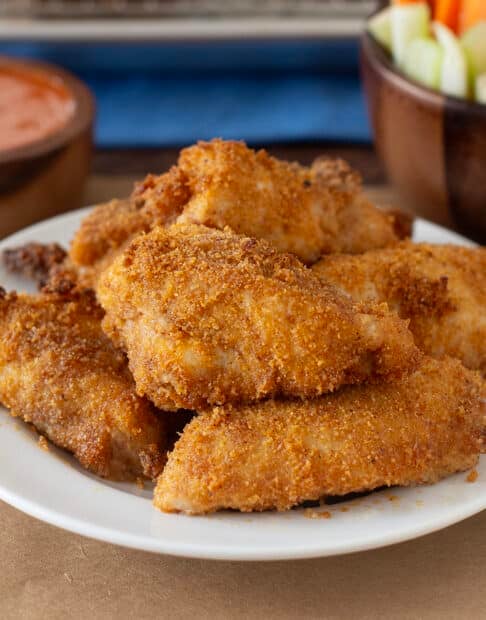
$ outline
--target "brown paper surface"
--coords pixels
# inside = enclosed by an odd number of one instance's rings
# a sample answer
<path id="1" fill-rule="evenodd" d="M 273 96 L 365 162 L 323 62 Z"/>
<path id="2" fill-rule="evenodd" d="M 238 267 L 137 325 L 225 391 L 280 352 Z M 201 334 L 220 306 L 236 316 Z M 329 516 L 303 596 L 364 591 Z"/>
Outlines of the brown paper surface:
<path id="1" fill-rule="evenodd" d="M 131 550 L 91 540 L 61 530 L 33 519 L 0 502 L 1 544 L 0 616 L 3 620 L 29 618 L 137 618 L 206 619 L 273 618 L 414 619 L 440 618 L 444 620 L 485 618 L 486 609 L 486 511 L 452 527 L 422 538 L 383 549 L 338 557 L 287 562 L 252 563 L 207 561 L 169 557 Z"/>

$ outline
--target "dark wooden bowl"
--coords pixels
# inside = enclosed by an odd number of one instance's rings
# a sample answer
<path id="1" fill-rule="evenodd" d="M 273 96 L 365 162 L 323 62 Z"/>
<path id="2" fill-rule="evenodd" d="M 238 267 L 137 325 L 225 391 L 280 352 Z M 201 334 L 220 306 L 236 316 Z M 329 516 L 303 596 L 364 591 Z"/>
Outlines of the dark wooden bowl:
<path id="1" fill-rule="evenodd" d="M 361 68 L 376 147 L 390 179 L 420 214 L 444 225 L 455 224 L 463 233 L 484 244 L 486 240 L 486 106 L 440 94 L 404 77 L 394 66 L 389 56 L 369 34 L 365 33 L 362 38 L 361 51 Z"/>
<path id="2" fill-rule="evenodd" d="M 0 150 L 0 238 L 34 222 L 71 209 L 80 208 L 82 201 L 82 189 L 89 171 L 92 152 L 92 135 L 95 110 L 93 97 L 87 87 L 71 74 L 57 67 L 36 61 L 22 61 L 0 56 L 0 67 L 15 67 L 31 69 L 52 74 L 60 78 L 76 102 L 76 108 L 72 116 L 62 128 L 46 137 L 26 145 L 7 150 Z"/>

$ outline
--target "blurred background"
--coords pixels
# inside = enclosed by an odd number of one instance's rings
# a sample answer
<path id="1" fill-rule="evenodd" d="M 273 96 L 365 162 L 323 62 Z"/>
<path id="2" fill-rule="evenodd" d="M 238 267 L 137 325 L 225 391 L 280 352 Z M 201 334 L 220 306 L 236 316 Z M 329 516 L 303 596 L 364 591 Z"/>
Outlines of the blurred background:
<path id="1" fill-rule="evenodd" d="M 199 140 L 217 137 L 246 140 L 253 147 L 263 146 L 277 156 L 306 164 L 320 154 L 343 157 L 361 172 L 373 199 L 417 212 L 440 223 L 452 226 L 451 214 L 470 210 L 467 232 L 476 230 L 479 216 L 484 234 L 484 191 L 477 193 L 486 156 L 486 107 L 465 102 L 466 112 L 457 114 L 458 106 L 450 97 L 417 92 L 417 88 L 390 78 L 389 59 L 368 41 L 368 89 L 373 127 L 380 158 L 376 155 L 359 72 L 359 49 L 368 15 L 389 3 L 370 0 L 1 0 L 0 5 L 0 64 L 5 58 L 47 62 L 70 72 L 90 89 L 97 109 L 92 122 L 93 146 L 89 154 L 71 156 L 71 173 L 59 168 L 51 170 L 51 180 L 39 190 L 26 190 L 46 170 L 46 156 L 41 162 L 40 153 L 20 170 L 19 157 L 0 149 L 0 206 L 2 214 L 1 236 L 36 219 L 64 210 L 129 194 L 135 179 L 165 170 L 176 161 L 179 148 Z M 440 7 L 451 4 L 442 0 L 429 0 L 419 3 L 435 16 Z M 395 26 L 411 38 L 407 17 L 395 20 Z M 66 195 L 55 198 L 56 179 L 65 178 Z M 463 137 L 464 118 L 471 119 L 467 136 Z M 406 6 L 419 0 L 393 0 Z M 433 149 L 422 148 L 424 143 L 433 144 Z M 398 193 L 386 181 L 393 180 Z M 78 160 L 78 179 L 73 178 Z"/>
<path id="2" fill-rule="evenodd" d="M 357 38 L 363 27 L 365 17 L 376 4 L 371 0 L 2 0 L 0 12 L 0 53 L 15 56 L 44 59 L 67 68 L 82 78 L 93 89 L 97 102 L 96 144 L 99 148 L 176 146 L 216 136 L 241 139 L 254 143 L 273 143 L 329 140 L 351 142 L 369 142 L 370 135 L 358 80 Z"/>
<path id="3" fill-rule="evenodd" d="M 377 4 L 372 0 L 2 0 L 0 7 L 0 55 L 48 61 L 69 70 L 87 84 L 96 98 L 95 147 L 92 171 L 81 202 L 88 204 L 128 193 L 135 178 L 165 169 L 176 161 L 178 147 L 213 137 L 242 139 L 254 146 L 265 146 L 278 155 L 306 163 L 324 151 L 345 156 L 364 173 L 368 182 L 382 181 L 381 169 L 370 147 L 370 132 L 358 72 L 358 40 L 367 16 Z"/>

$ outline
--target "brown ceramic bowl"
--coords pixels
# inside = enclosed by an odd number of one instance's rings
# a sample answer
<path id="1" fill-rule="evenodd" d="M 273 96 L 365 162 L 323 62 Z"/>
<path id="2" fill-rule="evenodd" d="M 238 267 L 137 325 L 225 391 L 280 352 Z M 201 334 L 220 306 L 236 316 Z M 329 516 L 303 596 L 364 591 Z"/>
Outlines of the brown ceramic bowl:
<path id="1" fill-rule="evenodd" d="M 397 187 L 414 210 L 421 215 L 444 225 L 454 223 L 459 230 L 481 243 L 486 243 L 486 106 L 443 95 L 406 78 L 396 69 L 387 53 L 369 34 L 364 33 L 361 47 L 361 67 L 376 147 L 390 179 Z"/>
<path id="2" fill-rule="evenodd" d="M 57 130 L 40 139 L 18 147 L 5 150 L 0 149 L 0 238 L 34 222 L 71 209 L 80 208 L 82 201 L 82 189 L 89 171 L 92 149 L 92 136 L 94 116 L 94 101 L 87 87 L 72 75 L 61 69 L 45 63 L 16 60 L 0 56 L 0 67 L 43 74 L 55 75 L 69 92 L 75 102 L 75 110 L 65 124 Z"/>

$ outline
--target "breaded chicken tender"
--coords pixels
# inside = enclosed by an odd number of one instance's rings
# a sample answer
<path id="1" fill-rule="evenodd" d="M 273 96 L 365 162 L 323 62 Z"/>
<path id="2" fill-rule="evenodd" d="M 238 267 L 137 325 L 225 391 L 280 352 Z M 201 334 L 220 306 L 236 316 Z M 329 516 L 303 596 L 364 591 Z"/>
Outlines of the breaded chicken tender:
<path id="1" fill-rule="evenodd" d="M 98 276 L 126 246 L 135 236 L 159 225 L 168 225 L 174 221 L 190 196 L 186 177 L 175 166 L 163 175 L 157 189 L 158 209 L 144 208 L 143 202 L 135 195 L 133 199 L 121 200 L 116 199 L 95 207 L 82 222 L 71 244 L 69 251 L 69 264 L 78 268 L 79 274 L 84 285 L 95 285 Z"/>
<path id="2" fill-rule="evenodd" d="M 403 318 L 410 320 L 410 329 L 414 335 L 417 346 L 430 355 L 437 357 L 447 355 L 459 358 L 468 368 L 477 369 L 486 375 L 486 248 L 469 248 L 450 245 L 414 244 L 410 242 L 403 242 L 395 247 L 368 252 L 358 257 L 346 255 L 327 256 L 314 266 L 313 270 L 326 284 L 330 282 L 350 294 L 356 301 L 371 302 L 385 302 Z"/>
<path id="3" fill-rule="evenodd" d="M 480 376 L 466 369 L 456 360 L 438 361 L 428 358 L 418 371 L 397 383 L 346 387 L 336 393 L 310 401 L 266 401 L 252 405 L 216 408 L 194 418 L 185 429 L 158 481 L 154 497 L 154 505 L 162 511 L 200 514 L 228 508 L 242 511 L 285 510 L 304 501 L 397 485 L 405 486 L 436 482 L 442 478 L 475 465 L 483 445 L 481 437 L 485 430 L 485 418 L 480 409 Z"/>
<path id="4" fill-rule="evenodd" d="M 104 329 L 117 345 L 126 350 L 138 393 L 146 396 L 163 410 L 198 409 L 208 405 L 255 400 L 277 394 L 302 397 L 314 397 L 343 385 L 374 379 L 392 380 L 415 367 L 419 356 L 406 322 L 389 312 L 386 305 L 357 305 L 331 285 L 326 286 L 294 256 L 281 253 L 269 243 L 202 226 L 177 224 L 168 229 L 160 227 L 136 239 L 101 277 L 97 290 L 98 299 L 107 313 L 103 323 Z"/>
<path id="5" fill-rule="evenodd" d="M 109 258 L 112 252 L 116 251 L 134 234 L 149 230 L 149 223 L 137 207 L 128 200 L 114 199 L 108 202 L 95 207 L 82 222 L 71 244 L 70 251 L 70 258 L 79 266 L 90 265 L 98 261 Z"/>
<path id="6" fill-rule="evenodd" d="M 159 225 L 168 225 L 174 221 L 189 198 L 189 189 L 186 182 L 186 177 L 174 166 L 161 180 L 157 189 L 158 205 L 157 209 L 145 208 L 142 201 L 135 197 L 130 200 L 114 200 L 97 206 L 85 217 L 75 235 L 70 247 L 66 266 L 70 271 L 74 270 L 81 285 L 87 287 L 95 288 L 100 273 L 121 253 L 134 237 Z"/>
<path id="7" fill-rule="evenodd" d="M 339 251 L 354 252 L 389 245 L 399 240 L 394 224 L 397 215 L 378 210 L 363 197 L 360 176 L 340 160 L 334 162 L 319 160 L 310 168 L 272 158 L 264 149 L 256 152 L 248 148 L 243 142 L 212 140 L 182 150 L 177 167 L 186 176 L 191 195 L 177 220 L 181 223 L 197 223 L 221 229 L 228 226 L 238 233 L 272 242 L 281 251 L 296 254 L 304 263 L 314 263 L 322 254 Z M 157 177 L 150 176 L 138 188 L 136 194 L 146 209 L 156 213 L 161 205 L 159 183 L 165 184 L 165 176 Z"/>
<path id="8" fill-rule="evenodd" d="M 165 462 L 166 432 L 163 419 L 149 402 L 137 396 L 124 354 L 115 349 L 101 329 L 102 310 L 95 302 L 92 293 L 71 292 L 67 294 L 52 293 L 33 296 L 13 293 L 7 294 L 0 288 L 0 402 L 16 416 L 33 425 L 43 435 L 60 447 L 72 452 L 83 466 L 98 475 L 117 480 L 130 480 L 142 475 L 153 478 L 159 474 Z"/>
<path id="9" fill-rule="evenodd" d="M 134 237 L 159 225 L 169 225 L 175 222 L 198 223 L 221 229 L 229 226 L 239 233 L 268 240 L 282 251 L 293 253 L 306 263 L 313 263 L 324 253 L 340 251 L 352 253 L 389 245 L 410 234 L 410 220 L 402 213 L 379 210 L 364 197 L 360 176 L 341 160 L 317 160 L 311 168 L 275 159 L 262 150 L 255 152 L 241 142 L 215 140 L 199 143 L 182 151 L 177 165 L 160 176 L 148 175 L 142 183 L 138 184 L 129 200 L 115 200 L 94 209 L 85 219 L 74 237 L 69 254 L 69 262 L 77 267 L 85 285 L 95 286 L 99 274 Z"/>
<path id="10" fill-rule="evenodd" d="M 64 264 L 67 270 L 74 276 L 80 287 L 95 288 L 99 275 L 114 259 L 118 254 L 122 252 L 134 236 L 150 230 L 150 224 L 137 207 L 128 200 L 121 200 L 115 199 L 106 203 L 96 206 L 82 221 L 70 245 L 68 257 Z"/>

